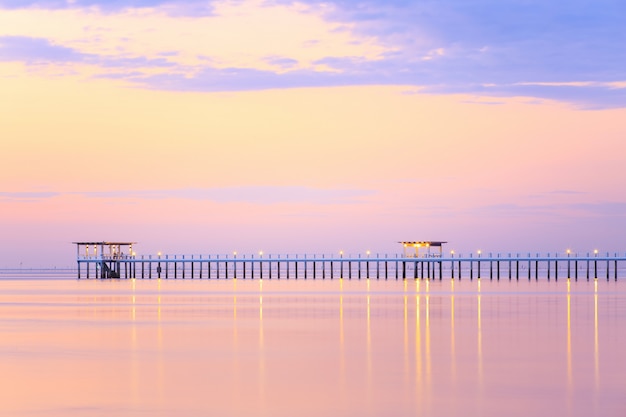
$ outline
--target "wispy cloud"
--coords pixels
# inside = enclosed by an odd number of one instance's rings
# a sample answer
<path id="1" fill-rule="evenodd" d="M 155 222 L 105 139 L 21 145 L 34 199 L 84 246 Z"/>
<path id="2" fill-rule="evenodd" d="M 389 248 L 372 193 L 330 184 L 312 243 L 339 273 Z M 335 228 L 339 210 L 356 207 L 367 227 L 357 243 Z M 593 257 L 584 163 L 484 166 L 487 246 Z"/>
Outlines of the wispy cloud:
<path id="1" fill-rule="evenodd" d="M 482 206 L 473 209 L 473 213 L 484 216 L 520 218 L 534 217 L 538 219 L 542 217 L 557 218 L 561 218 L 565 216 L 574 217 L 598 217 L 602 218 L 613 217 L 618 217 L 622 218 L 626 217 L 626 202 L 621 202 L 613 201 L 611 202 L 573 203 L 555 204 L 534 204 L 530 205 L 516 204 L 501 204 Z"/>
<path id="2" fill-rule="evenodd" d="M 163 6 L 176 3 L 170 0 L 5 0 L 0 4 L 4 8 L 9 9 L 30 8 L 34 7 L 49 10 L 83 8 L 98 8 L 105 11 L 113 11 L 134 8 L 145 8 Z M 211 6 L 212 1 L 203 1 L 187 0 L 182 2 L 185 8 L 193 8 L 197 9 L 204 5 L 203 10 L 211 10 Z"/>
<path id="3" fill-rule="evenodd" d="M 61 195 L 61 193 L 55 192 L 0 192 L 0 200 L 8 200 L 29 201 L 33 201 L 55 197 Z"/>
<path id="4" fill-rule="evenodd" d="M 626 218 L 626 202 L 603 202 L 599 203 L 584 203 L 572 204 L 568 206 L 573 209 L 577 209 L 595 216 L 602 217 L 615 217 Z"/>
<path id="5" fill-rule="evenodd" d="M 588 192 L 575 190 L 563 189 L 558 189 L 560 190 L 555 190 L 544 193 L 544 195 L 550 196 L 555 195 L 568 195 L 572 196 L 579 195 L 583 195 L 588 194 Z"/>
<path id="6" fill-rule="evenodd" d="M 211 201 L 221 203 L 240 203 L 263 204 L 294 203 L 323 204 L 350 204 L 359 202 L 362 198 L 373 195 L 376 191 L 361 189 L 329 189 L 293 186 L 247 186 L 243 187 L 191 188 L 153 190 L 125 190 L 70 192 L 0 192 L 0 199 L 11 200 L 31 201 L 71 195 L 92 198 L 115 199 L 151 200 L 174 199 L 182 199 L 204 201 Z"/>

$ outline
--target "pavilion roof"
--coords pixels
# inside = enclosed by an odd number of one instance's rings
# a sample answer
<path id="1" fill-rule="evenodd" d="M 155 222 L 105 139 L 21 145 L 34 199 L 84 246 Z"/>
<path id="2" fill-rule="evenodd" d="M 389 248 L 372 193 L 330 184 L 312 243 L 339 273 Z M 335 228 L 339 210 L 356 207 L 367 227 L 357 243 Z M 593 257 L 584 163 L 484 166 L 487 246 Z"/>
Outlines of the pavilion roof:
<path id="1" fill-rule="evenodd" d="M 428 246 L 439 247 L 448 242 L 444 241 L 400 241 L 399 243 L 409 246 L 413 246 L 417 245 L 424 246 Z"/>
<path id="2" fill-rule="evenodd" d="M 123 246 L 127 246 L 132 245 L 138 243 L 136 242 L 118 242 L 110 241 L 112 242 L 106 241 L 92 241 L 88 242 L 72 242 L 73 244 L 82 245 L 108 245 Z"/>

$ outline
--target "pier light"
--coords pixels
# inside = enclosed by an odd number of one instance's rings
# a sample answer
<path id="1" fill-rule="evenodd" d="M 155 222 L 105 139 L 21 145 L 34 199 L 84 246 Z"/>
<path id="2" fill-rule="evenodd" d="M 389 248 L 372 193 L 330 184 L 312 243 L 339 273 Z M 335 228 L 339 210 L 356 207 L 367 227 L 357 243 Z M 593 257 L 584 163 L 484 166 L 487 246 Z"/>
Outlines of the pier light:
<path id="1" fill-rule="evenodd" d="M 456 253 L 455 252 L 454 250 L 451 250 L 450 253 L 452 256 Z"/>
<path id="2" fill-rule="evenodd" d="M 571 250 L 569 249 L 567 249 L 566 252 L 568 256 L 569 257 L 571 253 Z"/>
<path id="3" fill-rule="evenodd" d="M 477 253 L 479 256 L 481 255 L 482 251 L 480 250 L 478 250 Z"/>
<path id="4" fill-rule="evenodd" d="M 339 252 L 341 258 L 342 256 L 343 258 L 343 250 L 342 250 Z"/>
<path id="5" fill-rule="evenodd" d="M 597 248 L 596 250 L 595 248 L 594 253 L 597 257 L 598 252 Z"/>
<path id="6" fill-rule="evenodd" d="M 367 257 L 371 256 L 370 255 L 370 251 L 368 249 L 366 252 Z"/>
<path id="7" fill-rule="evenodd" d="M 236 257 L 237 255 L 237 251 L 233 251 L 233 256 Z"/>
<path id="8" fill-rule="evenodd" d="M 262 257 L 263 253 L 263 251 L 259 251 L 259 256 Z"/>

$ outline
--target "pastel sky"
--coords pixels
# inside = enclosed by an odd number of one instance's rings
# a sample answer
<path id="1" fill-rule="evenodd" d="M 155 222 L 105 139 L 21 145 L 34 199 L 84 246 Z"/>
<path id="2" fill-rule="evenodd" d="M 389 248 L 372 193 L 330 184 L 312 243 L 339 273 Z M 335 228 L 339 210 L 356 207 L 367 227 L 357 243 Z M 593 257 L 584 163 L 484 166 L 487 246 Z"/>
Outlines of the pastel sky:
<path id="1" fill-rule="evenodd" d="M 626 7 L 622 0 L 498 0 L 246 1 L 0 0 L 0 267 L 74 265 L 73 240 L 133 240 L 139 253 L 280 253 L 394 253 L 400 251 L 397 240 L 447 240 L 447 250 L 495 252 L 626 251 L 626 25 Z"/>

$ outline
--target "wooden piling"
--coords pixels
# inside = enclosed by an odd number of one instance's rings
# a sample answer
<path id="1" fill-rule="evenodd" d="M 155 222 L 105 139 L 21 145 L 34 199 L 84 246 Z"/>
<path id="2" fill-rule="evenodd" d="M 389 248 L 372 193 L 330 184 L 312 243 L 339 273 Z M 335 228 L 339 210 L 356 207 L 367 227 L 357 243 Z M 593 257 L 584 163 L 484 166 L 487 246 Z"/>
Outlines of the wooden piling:
<path id="1" fill-rule="evenodd" d="M 503 261 L 507 262 L 509 278 L 524 276 L 524 267 L 528 268 L 527 275 L 531 281 L 534 267 L 535 280 L 539 280 L 539 270 L 546 279 L 560 279 L 567 273 L 567 278 L 578 278 L 579 272 L 588 278 L 618 279 L 621 261 L 626 262 L 626 256 L 608 253 L 600 255 L 595 252 L 586 256 L 570 254 L 541 256 L 538 252 L 532 260 L 532 254 L 508 254 L 508 258 L 501 259 L 501 255 L 490 253 L 488 258 L 468 256 L 438 257 L 406 257 L 396 256 L 390 260 L 388 255 L 365 258 L 359 255 L 347 258 L 335 257 L 327 260 L 323 254 L 318 260 L 317 255 L 291 256 L 284 259 L 279 256 L 276 260 L 269 254 L 266 259 L 229 258 L 178 255 L 154 258 L 150 255 L 111 256 L 100 258 L 81 256 L 77 261 L 77 279 L 90 278 L 94 275 L 98 278 L 152 279 L 153 272 L 156 277 L 169 279 L 171 266 L 173 279 L 200 278 L 245 278 L 258 274 L 262 277 L 268 273 L 270 279 L 286 274 L 288 278 L 295 273 L 297 278 L 325 279 L 330 267 L 330 278 L 334 280 L 335 270 L 340 266 L 340 278 L 375 278 L 372 268 L 376 268 L 376 278 L 389 278 L 395 275 L 397 279 L 434 279 L 438 276 L 441 281 L 444 275 L 444 265 L 450 262 L 446 276 L 452 279 L 462 279 L 464 269 L 469 272 L 470 279 L 481 278 L 488 273 L 491 280 L 504 274 L 501 265 Z M 205 261 L 207 268 L 206 275 L 204 269 Z M 344 262 L 348 263 L 345 271 Z M 484 262 L 490 263 L 486 268 Z M 540 266 L 545 264 L 545 270 Z"/>
<path id="2" fill-rule="evenodd" d="M 452 260 L 450 264 L 451 270 L 451 279 L 454 279 L 454 260 Z"/>
<path id="3" fill-rule="evenodd" d="M 496 262 L 496 272 L 497 280 L 501 279 L 500 278 L 500 254 L 497 255 L 498 260 Z"/>
<path id="4" fill-rule="evenodd" d="M 387 279 L 388 275 L 388 266 L 387 255 L 385 255 L 384 267 L 385 273 L 385 279 Z"/>

